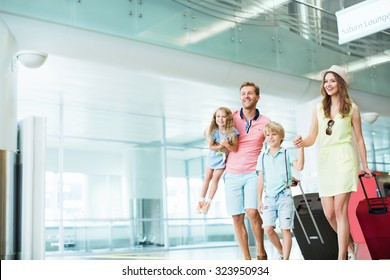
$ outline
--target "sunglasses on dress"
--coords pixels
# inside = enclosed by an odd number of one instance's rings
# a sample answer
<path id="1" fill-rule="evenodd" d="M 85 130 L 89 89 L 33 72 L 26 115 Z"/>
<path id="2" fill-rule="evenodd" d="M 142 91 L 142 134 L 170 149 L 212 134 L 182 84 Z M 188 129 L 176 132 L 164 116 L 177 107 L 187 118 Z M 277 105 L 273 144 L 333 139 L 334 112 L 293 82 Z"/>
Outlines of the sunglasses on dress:
<path id="1" fill-rule="evenodd" d="M 333 120 L 329 120 L 327 124 L 328 127 L 326 129 L 326 135 L 331 135 L 332 133 L 332 126 L 334 125 L 335 121 Z"/>

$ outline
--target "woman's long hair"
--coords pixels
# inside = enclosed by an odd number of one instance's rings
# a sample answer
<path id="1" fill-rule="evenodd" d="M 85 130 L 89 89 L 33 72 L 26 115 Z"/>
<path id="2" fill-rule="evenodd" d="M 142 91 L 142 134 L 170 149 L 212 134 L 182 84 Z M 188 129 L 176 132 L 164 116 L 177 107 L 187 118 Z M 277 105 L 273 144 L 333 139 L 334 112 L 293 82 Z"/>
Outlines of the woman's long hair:
<path id="1" fill-rule="evenodd" d="M 347 83 L 336 73 L 330 71 L 325 73 L 322 80 L 321 89 L 321 93 L 323 97 L 322 102 L 322 104 L 324 112 L 326 118 L 330 118 L 331 112 L 330 114 L 331 108 L 331 96 L 328 95 L 324 87 L 324 83 L 326 74 L 329 73 L 333 73 L 338 84 L 338 89 L 340 96 L 340 109 L 339 113 L 341 114 L 342 118 L 346 117 L 349 114 L 352 107 L 352 102 L 349 96 Z"/>
<path id="2" fill-rule="evenodd" d="M 218 125 L 216 122 L 216 115 L 218 111 L 223 111 L 226 115 L 227 116 L 226 121 L 226 134 L 227 134 L 229 138 L 229 142 L 232 144 L 235 134 L 233 117 L 232 113 L 230 109 L 226 107 L 219 107 L 214 113 L 212 117 L 212 119 L 208 129 L 206 133 L 206 136 L 209 140 L 214 130 L 219 129 Z"/>

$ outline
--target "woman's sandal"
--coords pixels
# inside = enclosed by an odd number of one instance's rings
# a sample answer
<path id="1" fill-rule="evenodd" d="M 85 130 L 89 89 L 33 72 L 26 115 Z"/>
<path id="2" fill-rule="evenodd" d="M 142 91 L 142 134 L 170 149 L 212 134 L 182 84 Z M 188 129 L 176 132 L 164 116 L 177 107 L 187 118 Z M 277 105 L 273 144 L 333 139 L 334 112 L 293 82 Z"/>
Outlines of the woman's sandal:
<path id="1" fill-rule="evenodd" d="M 357 254 L 359 247 L 359 243 L 354 242 L 356 243 L 354 243 L 354 248 L 353 253 L 349 252 L 348 253 L 348 260 L 356 260 Z"/>

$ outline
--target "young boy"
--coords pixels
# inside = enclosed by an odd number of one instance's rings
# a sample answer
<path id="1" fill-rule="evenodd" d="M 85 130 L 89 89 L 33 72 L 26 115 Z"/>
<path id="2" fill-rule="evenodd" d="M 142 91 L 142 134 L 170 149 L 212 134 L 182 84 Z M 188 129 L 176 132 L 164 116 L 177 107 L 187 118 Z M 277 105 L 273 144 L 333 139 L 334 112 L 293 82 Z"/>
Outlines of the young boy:
<path id="1" fill-rule="evenodd" d="M 292 235 L 291 230 L 294 224 L 294 205 L 290 187 L 297 183 L 293 181 L 291 170 L 292 165 L 299 171 L 303 170 L 304 162 L 304 152 L 303 148 L 298 148 L 298 158 L 295 150 L 287 150 L 281 146 L 285 136 L 284 128 L 278 123 L 272 121 L 266 125 L 264 130 L 265 140 L 268 145 L 267 149 L 259 155 L 257 164 L 258 178 L 258 211 L 263 214 L 263 227 L 267 236 L 278 252 L 276 259 L 288 260 L 290 255 L 292 244 Z M 283 244 L 280 242 L 279 237 L 275 230 L 277 218 L 278 219 L 283 239 Z"/>

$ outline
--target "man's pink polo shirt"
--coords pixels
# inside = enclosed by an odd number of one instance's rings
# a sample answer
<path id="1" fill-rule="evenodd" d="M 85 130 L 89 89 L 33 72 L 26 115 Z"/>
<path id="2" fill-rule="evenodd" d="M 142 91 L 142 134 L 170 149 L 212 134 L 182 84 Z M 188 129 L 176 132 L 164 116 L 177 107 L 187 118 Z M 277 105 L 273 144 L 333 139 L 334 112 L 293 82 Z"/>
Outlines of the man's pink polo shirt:
<path id="1" fill-rule="evenodd" d="M 250 121 L 248 123 L 243 115 L 242 109 L 233 112 L 234 125 L 240 134 L 238 138 L 238 152 L 229 152 L 225 171 L 230 173 L 241 174 L 251 173 L 256 171 L 257 160 L 263 145 L 264 139 L 265 141 L 264 130 L 265 126 L 270 122 L 270 119 L 260 114 L 256 108 L 256 116 Z"/>

